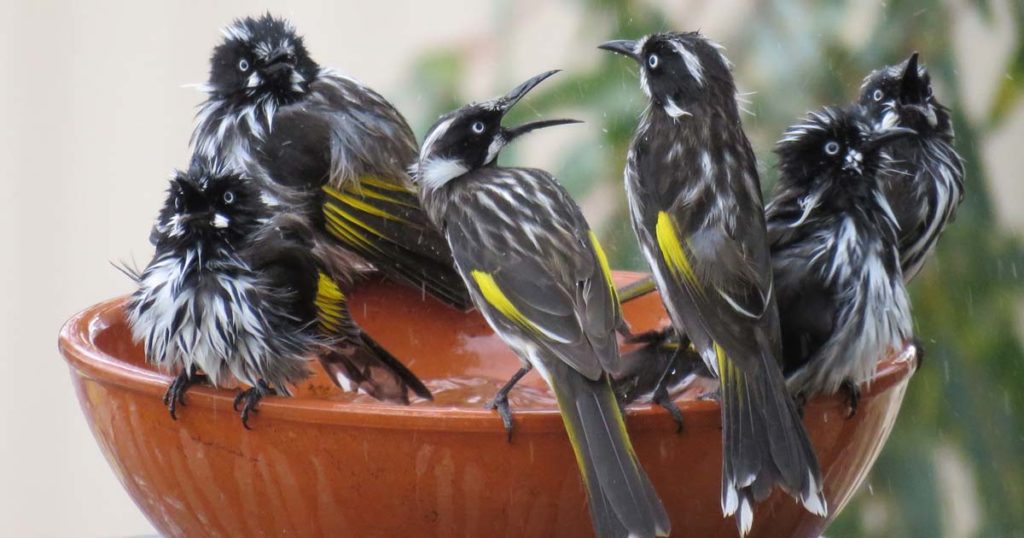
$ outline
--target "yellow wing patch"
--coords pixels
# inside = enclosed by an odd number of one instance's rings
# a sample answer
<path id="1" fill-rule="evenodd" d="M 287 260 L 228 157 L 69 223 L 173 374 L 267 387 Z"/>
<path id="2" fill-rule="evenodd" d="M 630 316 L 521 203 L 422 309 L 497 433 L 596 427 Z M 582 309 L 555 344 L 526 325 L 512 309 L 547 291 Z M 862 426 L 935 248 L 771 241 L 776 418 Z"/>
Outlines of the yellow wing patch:
<path id="1" fill-rule="evenodd" d="M 697 291 L 701 291 L 701 285 L 687 257 L 684 244 L 679 237 L 669 215 L 662 210 L 658 215 L 656 226 L 656 238 L 659 248 L 665 261 L 675 276 L 684 279 Z"/>
<path id="2" fill-rule="evenodd" d="M 317 294 L 315 302 L 317 310 L 320 328 L 327 333 L 334 333 L 339 330 L 342 322 L 346 319 L 345 306 L 345 296 L 334 281 L 324 273 L 320 271 L 318 281 Z"/>
<path id="3" fill-rule="evenodd" d="M 619 307 L 619 301 L 618 292 L 615 286 L 612 278 L 612 274 L 608 260 L 604 251 L 595 233 L 591 230 L 589 234 L 590 241 L 595 252 L 598 261 L 610 292 L 614 300 L 617 310 Z"/>
<path id="4" fill-rule="evenodd" d="M 732 361 L 728 358 L 723 348 L 714 342 L 713 347 L 716 356 L 717 368 L 721 386 L 723 391 L 735 389 L 740 403 L 742 405 L 744 391 L 742 390 L 744 378 L 742 374 Z"/>
<path id="5" fill-rule="evenodd" d="M 391 214 L 384 210 L 356 197 L 349 193 L 340 191 L 330 186 L 324 186 L 323 191 L 329 196 L 343 203 L 368 214 L 392 221 L 410 225 L 413 224 L 406 220 Z"/>
<path id="6" fill-rule="evenodd" d="M 537 333 L 541 332 L 538 327 L 525 316 L 518 309 L 508 298 L 498 285 L 491 275 L 483 271 L 474 270 L 470 272 L 472 277 L 485 300 L 501 314 L 508 319 L 521 326 Z"/>

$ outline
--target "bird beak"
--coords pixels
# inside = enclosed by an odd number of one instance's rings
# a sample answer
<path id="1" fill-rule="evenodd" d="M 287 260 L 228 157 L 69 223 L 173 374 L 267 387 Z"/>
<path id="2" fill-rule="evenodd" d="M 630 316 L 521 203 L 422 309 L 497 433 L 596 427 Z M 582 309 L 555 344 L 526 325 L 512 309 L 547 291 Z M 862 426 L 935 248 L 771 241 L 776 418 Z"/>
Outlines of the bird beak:
<path id="1" fill-rule="evenodd" d="M 545 120 L 527 123 L 511 129 L 504 129 L 504 138 L 507 143 L 520 136 L 528 132 L 538 129 L 560 125 L 567 124 L 583 123 L 582 121 L 573 119 L 554 119 L 552 120 Z"/>
<path id="2" fill-rule="evenodd" d="M 551 70 L 533 77 L 514 88 L 504 96 L 496 100 L 495 107 L 504 114 L 508 112 L 516 103 L 536 86 L 551 76 L 559 72 L 561 70 Z"/>
<path id="3" fill-rule="evenodd" d="M 870 150 L 899 139 L 918 134 L 916 130 L 902 127 L 894 127 L 876 132 L 869 137 L 865 143 L 865 149 Z"/>
<path id="4" fill-rule="evenodd" d="M 901 79 L 900 90 L 900 96 L 903 101 L 911 103 L 922 103 L 926 98 L 924 93 L 923 82 L 919 76 L 918 62 L 919 54 L 915 51 L 907 61 L 907 65 Z"/>
<path id="5" fill-rule="evenodd" d="M 639 54 L 636 52 L 637 46 L 637 40 L 612 40 L 599 45 L 597 48 L 621 54 L 639 62 L 640 58 Z"/>
<path id="6" fill-rule="evenodd" d="M 266 67 L 262 70 L 270 75 L 294 68 L 294 63 L 291 56 L 287 50 L 283 49 L 278 49 L 271 53 L 271 55 L 266 58 Z"/>

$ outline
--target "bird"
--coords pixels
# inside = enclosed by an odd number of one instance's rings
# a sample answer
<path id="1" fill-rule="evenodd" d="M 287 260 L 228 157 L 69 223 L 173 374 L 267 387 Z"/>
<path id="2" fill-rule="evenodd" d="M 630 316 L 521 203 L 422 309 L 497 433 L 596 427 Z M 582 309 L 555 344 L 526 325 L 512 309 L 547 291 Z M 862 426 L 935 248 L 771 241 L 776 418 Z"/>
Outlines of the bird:
<path id="1" fill-rule="evenodd" d="M 212 51 L 208 83 L 201 86 L 208 98 L 199 107 L 190 144 L 195 158 L 220 159 L 258 182 L 268 203 L 305 217 L 316 232 L 314 248 L 337 278 L 352 279 L 365 274 L 369 267 L 426 292 L 459 309 L 469 308 L 469 297 L 453 265 L 447 245 L 428 222 L 406 169 L 416 161 L 418 147 L 415 136 L 401 113 L 378 93 L 352 78 L 320 66 L 311 58 L 303 39 L 289 21 L 269 14 L 238 19 L 222 30 L 224 38 Z"/>
<path id="2" fill-rule="evenodd" d="M 711 377 L 699 355 L 686 339 L 681 340 L 675 330 L 655 331 L 641 342 L 640 346 L 625 353 L 621 357 L 622 366 L 613 379 L 613 386 L 622 406 L 642 401 L 649 396 L 651 402 L 655 400 L 654 392 L 659 389 L 669 391 L 694 375 L 705 377 Z M 681 415 L 676 421 L 678 431 L 682 431 L 683 425 Z"/>
<path id="3" fill-rule="evenodd" d="M 878 124 L 889 124 L 913 129 L 917 135 L 904 137 L 888 146 L 887 151 L 892 158 L 884 175 L 884 191 L 897 221 L 900 257 L 904 280 L 908 283 L 917 275 L 932 252 L 946 226 L 953 221 L 964 196 L 964 164 L 954 146 L 954 131 L 950 110 L 939 102 L 934 94 L 929 73 L 919 62 L 919 56 L 916 52 L 903 62 L 876 70 L 866 77 L 857 102 L 865 108 L 870 119 Z"/>
<path id="4" fill-rule="evenodd" d="M 740 535 L 746 535 L 753 525 L 753 508 L 779 485 L 812 513 L 824 516 L 827 512 L 818 462 L 794 403 L 788 394 L 779 364 L 781 347 L 760 186 L 755 157 L 739 118 L 731 66 L 719 45 L 697 32 L 663 32 L 635 40 L 613 40 L 598 47 L 628 57 L 639 63 L 641 86 L 649 101 L 629 148 L 624 176 L 632 226 L 675 330 L 689 339 L 709 370 L 719 379 L 723 440 L 721 508 L 726 516 L 734 516 Z M 677 408 L 669 398 L 657 402 L 670 409 Z"/>
<path id="5" fill-rule="evenodd" d="M 156 253 L 143 272 L 127 270 L 139 285 L 125 307 L 133 340 L 143 343 L 147 361 L 176 375 L 163 398 L 172 418 L 177 418 L 177 406 L 185 404 L 185 393 L 201 374 L 217 387 L 239 382 L 251 387 L 239 392 L 235 402 L 245 428 L 262 397 L 272 393 L 291 395 L 289 387 L 309 377 L 308 359 L 316 354 L 328 372 L 376 397 L 408 403 L 408 391 L 429 399 L 431 393 L 413 373 L 352 323 L 342 289 L 320 268 L 301 220 L 267 207 L 256 184 L 220 161 L 194 160 L 187 171 L 176 171 L 153 232 Z"/>
<path id="6" fill-rule="evenodd" d="M 527 372 L 535 367 L 554 393 L 587 490 L 590 513 L 597 536 L 666 536 L 670 529 L 667 514 L 634 452 L 609 377 L 620 366 L 616 333 L 622 318 L 606 256 L 576 203 L 549 173 L 537 169 L 501 167 L 494 162 L 502 148 L 526 132 L 573 120 L 538 121 L 512 128 L 502 127 L 502 118 L 525 94 L 556 71 L 546 72 L 527 80 L 503 96 L 465 106 L 440 117 L 425 137 L 414 177 L 419 186 L 423 207 L 450 245 L 458 269 L 476 306 L 490 326 L 521 358 L 523 366 L 489 405 L 501 413 L 507 429 L 511 426 L 506 393 Z"/>
<path id="7" fill-rule="evenodd" d="M 801 122 L 787 129 L 776 148 L 781 176 L 766 212 L 789 389 L 801 400 L 816 394 L 833 394 L 842 389 L 847 392 L 851 417 L 856 411 L 860 385 L 872 377 L 877 361 L 912 338 L 910 307 L 900 263 L 898 244 L 898 224 L 885 194 L 884 174 L 890 159 L 886 150 L 918 135 L 903 127 L 877 127 L 869 110 L 856 104 L 847 108 L 827 107 L 811 113 Z"/>

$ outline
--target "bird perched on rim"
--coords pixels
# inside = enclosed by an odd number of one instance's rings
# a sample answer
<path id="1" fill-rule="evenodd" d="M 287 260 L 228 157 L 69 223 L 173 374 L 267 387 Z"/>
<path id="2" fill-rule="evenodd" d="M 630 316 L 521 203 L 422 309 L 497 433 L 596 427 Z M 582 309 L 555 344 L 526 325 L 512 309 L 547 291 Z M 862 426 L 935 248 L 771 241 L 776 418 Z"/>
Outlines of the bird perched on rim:
<path id="1" fill-rule="evenodd" d="M 318 66 L 309 55 L 303 41 L 288 21 L 268 15 L 238 19 L 223 30 L 224 40 L 212 52 L 209 81 L 203 86 L 209 97 L 200 107 L 191 143 L 196 156 L 221 160 L 256 179 L 270 203 L 305 216 L 316 231 L 315 247 L 334 277 L 345 281 L 364 271 L 367 262 L 387 275 L 423 289 L 461 310 L 470 305 L 466 290 L 454 269 L 448 247 L 424 215 L 406 169 L 415 162 L 418 148 L 414 134 L 398 110 L 376 92 L 354 80 Z"/>
<path id="2" fill-rule="evenodd" d="M 641 401 L 648 397 L 652 399 L 655 391 L 661 387 L 668 391 L 681 384 L 692 375 L 711 376 L 700 357 L 685 338 L 681 343 L 679 335 L 674 330 L 654 332 L 641 346 L 626 353 L 621 356 L 622 366 L 613 381 L 613 386 L 622 406 Z M 683 424 L 676 423 L 680 432 Z"/>
<path id="3" fill-rule="evenodd" d="M 827 512 L 818 463 L 792 399 L 787 394 L 777 357 L 781 351 L 761 193 L 755 158 L 739 117 L 731 66 L 718 45 L 696 32 L 655 34 L 639 40 L 620 40 L 603 43 L 600 48 L 624 55 L 640 64 L 641 87 L 651 102 L 641 118 L 627 157 L 625 183 L 633 227 L 676 332 L 687 335 L 711 372 L 719 379 L 723 438 L 722 510 L 725 515 L 735 515 L 741 536 L 753 526 L 753 504 L 766 498 L 777 484 L 796 498 L 810 511 L 821 516 Z M 658 403 L 675 409 L 672 399 L 662 397 Z"/>
<path id="4" fill-rule="evenodd" d="M 185 393 L 201 371 L 215 387 L 237 380 L 251 387 L 239 393 L 235 403 L 245 426 L 261 398 L 273 392 L 290 395 L 290 386 L 308 377 L 307 360 L 315 353 L 333 375 L 344 374 L 345 381 L 380 399 L 408 402 L 408 391 L 429 399 L 430 393 L 419 379 L 351 322 L 342 290 L 319 267 L 302 224 L 288 214 L 272 214 L 255 183 L 219 164 L 196 159 L 188 172 L 176 172 L 154 231 L 156 253 L 142 273 L 130 273 L 139 285 L 125 308 L 134 340 L 143 342 L 147 361 L 176 375 L 163 400 L 174 419 L 179 405 L 185 405 Z"/>
<path id="5" fill-rule="evenodd" d="M 887 147 L 892 158 L 883 182 L 886 196 L 897 221 L 901 265 L 905 282 L 910 282 L 917 274 L 932 251 L 946 225 L 953 221 L 964 194 L 964 169 L 962 159 L 953 147 L 954 133 L 949 109 L 939 103 L 933 93 L 930 77 L 925 67 L 918 63 L 919 55 L 915 52 L 904 62 L 877 70 L 866 76 L 858 102 L 867 109 L 872 120 L 879 124 L 890 124 L 913 129 L 918 134 L 903 138 Z"/>
<path id="6" fill-rule="evenodd" d="M 871 379 L 878 359 L 901 347 L 911 336 L 910 303 L 904 286 L 897 245 L 897 223 L 884 193 L 884 171 L 889 162 L 885 149 L 915 135 L 911 129 L 876 127 L 867 111 L 856 105 L 844 109 L 829 107 L 809 114 L 803 122 L 789 128 L 776 148 L 781 175 L 767 213 L 776 291 L 779 303 L 789 388 L 800 400 L 818 393 L 833 394 L 842 388 L 848 391 L 851 413 L 856 411 L 860 384 Z"/>
<path id="7" fill-rule="evenodd" d="M 456 263 L 476 305 L 492 328 L 520 357 L 524 366 L 496 396 L 494 403 L 509 428 L 507 392 L 525 373 L 535 366 L 554 392 L 583 477 L 588 496 L 591 516 L 597 536 L 664 536 L 670 531 L 667 515 L 633 451 L 608 375 L 620 365 L 615 331 L 623 321 L 608 266 L 600 246 L 577 205 L 552 176 L 543 170 L 499 167 L 494 162 L 501 149 L 522 134 L 538 128 L 572 122 L 568 120 L 539 121 L 510 129 L 501 126 L 502 117 L 530 90 L 556 71 L 549 71 L 524 82 L 502 97 L 465 106 L 441 117 L 426 136 L 415 176 L 426 211 L 450 244 Z"/>

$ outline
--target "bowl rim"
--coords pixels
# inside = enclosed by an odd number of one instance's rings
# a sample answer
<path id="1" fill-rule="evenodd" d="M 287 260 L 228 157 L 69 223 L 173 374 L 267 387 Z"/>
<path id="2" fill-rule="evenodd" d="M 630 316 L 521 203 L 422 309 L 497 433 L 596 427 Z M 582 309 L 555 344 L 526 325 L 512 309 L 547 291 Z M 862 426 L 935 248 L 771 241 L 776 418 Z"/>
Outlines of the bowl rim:
<path id="1" fill-rule="evenodd" d="M 483 407 L 445 406 L 419 400 L 408 406 L 379 402 L 342 402 L 324 399 L 269 397 L 260 403 L 260 418 L 288 421 L 387 429 L 431 431 L 502 432 L 501 422 L 494 411 Z M 74 374 L 105 385 L 112 386 L 161 399 L 172 378 L 168 375 L 123 361 L 101 350 L 97 344 L 98 335 L 109 326 L 114 317 L 121 316 L 128 296 L 120 296 L 97 303 L 79 312 L 66 321 L 59 333 L 58 348 Z M 862 389 L 861 402 L 867 402 L 906 380 L 916 368 L 916 347 L 909 343 L 905 348 L 880 362 L 870 383 Z M 719 403 L 709 400 L 682 399 L 676 401 L 683 412 L 685 430 L 720 428 Z M 516 432 L 562 432 L 564 428 L 557 408 L 513 410 Z M 675 428 L 668 414 L 656 405 L 641 403 L 627 406 L 630 430 Z M 231 412 L 235 393 L 231 390 L 199 385 L 189 389 L 188 408 L 210 408 Z M 814 397 L 805 408 L 805 414 L 815 414 L 846 405 L 841 395 Z"/>

